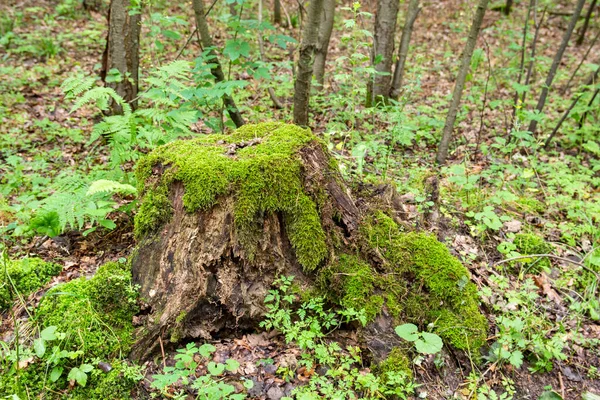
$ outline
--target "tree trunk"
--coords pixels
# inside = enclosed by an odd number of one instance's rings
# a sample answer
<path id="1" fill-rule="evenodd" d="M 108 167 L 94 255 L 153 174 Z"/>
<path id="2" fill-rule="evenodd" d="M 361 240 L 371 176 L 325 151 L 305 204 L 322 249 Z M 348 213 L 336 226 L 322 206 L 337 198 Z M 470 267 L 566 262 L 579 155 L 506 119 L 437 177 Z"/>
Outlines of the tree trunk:
<path id="1" fill-rule="evenodd" d="M 141 15 L 139 11 L 130 16 L 129 0 L 111 0 L 108 15 L 108 21 L 109 25 L 106 45 L 103 56 L 101 76 L 106 86 L 112 88 L 127 102 L 135 109 L 137 105 L 136 97 L 138 92 L 139 66 L 139 44 L 141 25 Z M 120 78 L 112 82 L 107 82 L 106 77 L 113 69 L 119 72 Z M 123 113 L 122 107 L 115 102 L 111 102 L 111 109 L 113 114 Z"/>
<path id="2" fill-rule="evenodd" d="M 471 60 L 489 0 L 479 0 L 478 6 L 470 29 L 469 36 L 462 55 L 461 63 L 454 89 L 443 132 L 441 141 L 439 145 L 436 160 L 438 164 L 443 165 L 447 159 L 449 145 L 451 138 L 462 95 L 462 93 L 467 75 L 470 69 Z"/>
<path id="3" fill-rule="evenodd" d="M 423 326 L 435 321 L 436 331 L 448 345 L 476 352 L 485 342 L 488 324 L 479 311 L 475 284 L 463 282 L 470 276 L 468 270 L 434 237 L 417 233 L 403 234 L 395 221 L 401 207 L 397 192 L 389 186 L 372 187 L 361 185 L 361 193 L 352 194 L 346 187 L 337 167 L 321 142 L 309 130 L 293 125 L 266 123 L 258 125 L 246 125 L 224 139 L 222 135 L 206 135 L 194 140 L 173 142 L 154 151 L 137 165 L 137 178 L 143 187 L 140 210 L 134 219 L 138 245 L 132 258 L 132 275 L 144 302 L 141 315 L 136 316 L 137 331 L 131 357 L 145 360 L 160 348 L 161 343 L 220 337 L 239 330 L 256 329 L 265 313 L 264 298 L 277 277 L 294 275 L 299 294 L 319 290 L 331 303 L 357 310 L 365 309 L 368 325 L 358 334 L 379 361 L 401 342 L 393 330 L 402 320 Z"/>
<path id="4" fill-rule="evenodd" d="M 563 114 L 563 115 L 545 142 L 544 147 L 548 148 L 552 140 L 558 131 L 573 109 L 577 104 L 585 92 L 589 90 L 590 86 L 597 82 L 598 76 L 600 72 L 600 68 L 597 68 L 588 78 L 584 84 L 584 86 L 580 93 L 576 93 L 572 102 L 570 106 Z M 597 61 L 600 62 L 600 60 Z"/>
<path id="5" fill-rule="evenodd" d="M 87 11 L 99 11 L 101 3 L 101 1 L 99 0 L 83 0 L 83 8 Z"/>
<path id="6" fill-rule="evenodd" d="M 586 14 L 584 23 L 583 27 L 582 27 L 578 38 L 576 42 L 577 46 L 579 46 L 583 44 L 587 30 L 589 26 L 589 22 L 597 3 L 597 0 L 592 0 L 592 2 Z"/>
<path id="7" fill-rule="evenodd" d="M 323 90 L 325 67 L 329 44 L 334 23 L 336 0 L 324 0 L 324 5 L 319 30 L 319 36 L 315 53 L 315 57 L 313 70 L 318 90 Z"/>
<path id="8" fill-rule="evenodd" d="M 508 16 L 510 14 L 513 4 L 513 0 L 506 0 L 505 6 L 504 6 L 503 10 L 504 14 Z"/>
<path id="9" fill-rule="evenodd" d="M 521 56 L 517 81 L 519 85 L 521 84 L 524 72 L 526 48 L 527 36 L 529 29 L 529 20 L 532 10 L 537 7 L 536 0 L 530 0 L 525 20 L 523 31 L 521 46 Z M 516 90 L 514 96 L 513 112 L 512 117 L 513 124 L 516 117 L 517 110 L 519 107 L 519 92 L 520 91 Z"/>
<path id="10" fill-rule="evenodd" d="M 206 15 L 203 0 L 193 0 L 193 4 L 197 28 L 200 35 L 201 44 L 205 48 L 213 48 L 212 38 L 209 31 L 205 15 Z M 226 94 L 222 96 L 224 104 L 231 119 L 237 127 L 244 125 L 244 120 L 239 111 L 233 98 L 229 95 Z M 215 51 L 211 49 L 209 55 L 211 58 L 210 63 L 214 64 L 211 73 L 217 82 L 221 82 L 225 81 L 225 77 L 217 55 Z"/>
<path id="11" fill-rule="evenodd" d="M 324 0 L 311 0 L 308 10 L 300 47 L 296 75 L 296 79 L 294 85 L 294 123 L 301 126 L 308 126 L 308 120 L 310 92 L 313 68 L 314 57 L 317 46 L 320 17 L 323 7 Z"/>
<path id="12" fill-rule="evenodd" d="M 575 26 L 578 20 L 586 0 L 578 0 L 574 11 L 569 22 L 567 29 L 564 34 L 559 48 L 554 58 L 544 85 L 541 92 L 536 108 L 537 113 L 542 112 L 555 75 L 571 36 Z M 535 134 L 537 126 L 537 120 L 531 120 L 528 130 L 532 133 Z"/>
<path id="13" fill-rule="evenodd" d="M 273 24 L 276 25 L 281 25 L 282 21 L 281 8 L 281 0 L 274 0 L 273 17 Z"/>
<path id="14" fill-rule="evenodd" d="M 386 103 L 388 99 L 391 88 L 391 69 L 393 61 L 394 43 L 394 39 L 396 28 L 396 24 L 399 8 L 399 0 L 378 0 L 374 29 L 374 43 L 371 58 L 372 64 L 375 69 L 376 73 L 369 81 L 367 85 L 367 97 L 366 102 L 367 106 L 371 106 Z"/>
<path id="15" fill-rule="evenodd" d="M 398 99 L 403 83 L 404 70 L 410 44 L 410 42 L 414 24 L 420 11 L 419 4 L 419 0 L 411 0 L 409 4 L 400 43 L 398 59 L 396 63 L 392 83 L 390 94 L 390 97 L 394 99 Z"/>

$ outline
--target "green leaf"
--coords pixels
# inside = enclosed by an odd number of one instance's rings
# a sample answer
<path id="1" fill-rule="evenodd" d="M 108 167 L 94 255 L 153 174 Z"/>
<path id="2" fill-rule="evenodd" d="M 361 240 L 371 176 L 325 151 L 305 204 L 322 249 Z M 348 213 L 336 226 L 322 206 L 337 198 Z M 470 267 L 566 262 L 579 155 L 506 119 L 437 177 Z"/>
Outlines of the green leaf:
<path id="1" fill-rule="evenodd" d="M 62 374 L 64 369 L 60 366 L 56 366 L 51 370 L 49 378 L 51 382 L 55 382 L 59 379 Z"/>
<path id="2" fill-rule="evenodd" d="M 73 381 L 77 382 L 80 386 L 85 387 L 87 383 L 87 379 L 88 377 L 86 373 L 78 367 L 73 367 L 70 371 L 67 378 L 69 381 Z"/>
<path id="3" fill-rule="evenodd" d="M 226 360 L 226 367 L 227 371 L 233 372 L 237 370 L 240 366 L 239 362 L 236 360 L 231 358 Z"/>
<path id="4" fill-rule="evenodd" d="M 418 328 L 417 326 L 413 324 L 408 323 L 396 327 L 395 330 L 396 334 L 403 339 L 411 342 L 416 341 L 419 337 L 417 333 L 418 333 Z"/>
<path id="5" fill-rule="evenodd" d="M 442 339 L 437 335 L 432 333 L 426 332 L 421 332 L 421 339 L 417 339 L 415 342 L 415 346 L 418 352 L 424 354 L 435 354 L 441 351 L 443 344 Z"/>
<path id="6" fill-rule="evenodd" d="M 582 400 L 600 400 L 600 395 L 595 394 L 590 392 L 586 392 L 582 394 Z"/>
<path id="7" fill-rule="evenodd" d="M 243 40 L 238 39 L 232 40 L 227 41 L 224 49 L 223 54 L 227 56 L 231 61 L 235 61 L 242 56 L 247 57 L 250 55 L 250 47 L 249 43 Z"/>
<path id="8" fill-rule="evenodd" d="M 546 391 L 542 393 L 538 399 L 539 400 L 563 400 L 563 398 L 557 393 L 553 391 Z"/>
<path id="9" fill-rule="evenodd" d="M 521 367 L 523 363 L 523 355 L 521 351 L 517 350 L 514 350 L 508 360 L 512 366 L 513 365 L 517 369 Z"/>
<path id="10" fill-rule="evenodd" d="M 214 376 L 218 376 L 222 374 L 223 373 L 225 369 L 225 365 L 223 364 L 218 364 L 212 361 L 207 364 L 207 369 L 210 374 Z"/>
<path id="11" fill-rule="evenodd" d="M 39 339 L 34 340 L 33 347 L 34 347 L 34 351 L 36 355 L 38 358 L 42 358 L 44 356 L 46 349 L 44 340 L 41 338 L 37 338 Z"/>
<path id="12" fill-rule="evenodd" d="M 41 331 L 40 336 L 43 340 L 47 341 L 51 341 L 57 339 L 56 332 L 58 327 L 54 326 L 48 326 L 48 327 Z"/>
<path id="13" fill-rule="evenodd" d="M 203 344 L 198 350 L 199 354 L 203 357 L 207 358 L 208 357 L 215 351 L 216 351 L 216 347 L 210 344 Z"/>

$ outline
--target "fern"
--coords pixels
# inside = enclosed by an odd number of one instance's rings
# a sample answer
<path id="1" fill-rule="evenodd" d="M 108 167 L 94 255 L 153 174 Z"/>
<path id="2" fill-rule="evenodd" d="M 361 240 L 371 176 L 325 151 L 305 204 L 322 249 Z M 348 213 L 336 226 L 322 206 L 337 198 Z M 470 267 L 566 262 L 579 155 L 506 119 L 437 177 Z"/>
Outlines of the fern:
<path id="1" fill-rule="evenodd" d="M 126 195 L 137 194 L 137 189 L 131 185 L 127 184 L 122 184 L 118 182 L 112 180 L 100 179 L 101 180 L 94 181 L 89 187 L 86 193 L 86 196 L 91 196 L 100 193 L 114 194 L 114 193 Z"/>

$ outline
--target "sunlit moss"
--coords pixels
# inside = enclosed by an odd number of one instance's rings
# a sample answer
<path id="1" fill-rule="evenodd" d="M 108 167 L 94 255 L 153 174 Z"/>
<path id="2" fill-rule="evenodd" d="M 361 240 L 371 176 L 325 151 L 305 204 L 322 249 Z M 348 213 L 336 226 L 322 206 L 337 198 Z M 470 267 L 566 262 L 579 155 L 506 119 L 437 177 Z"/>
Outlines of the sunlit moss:
<path id="1" fill-rule="evenodd" d="M 39 258 L 25 258 L 18 260 L 8 260 L 6 267 L 0 259 L 0 311 L 10 307 L 17 295 L 26 297 L 32 292 L 40 288 L 51 280 L 52 277 L 57 275 L 63 270 L 61 266 L 53 263 L 49 263 Z"/>
<path id="2" fill-rule="evenodd" d="M 207 135 L 193 140 L 173 142 L 157 149 L 139 162 L 136 173 L 139 184 L 139 192 L 143 195 L 140 210 L 135 219 L 135 233 L 138 238 L 157 229 L 167 221 L 172 211 L 168 196 L 169 186 L 175 182 L 182 182 L 185 189 L 182 201 L 187 212 L 209 209 L 218 202 L 220 196 L 233 196 L 235 203 L 234 217 L 241 241 L 251 250 L 255 241 L 254 226 L 257 217 L 266 213 L 281 212 L 285 218 L 288 236 L 300 263 L 308 270 L 315 269 L 327 254 L 325 236 L 315 200 L 306 193 L 303 184 L 298 150 L 312 142 L 319 143 L 310 130 L 275 122 L 243 126 L 230 135 Z M 154 168 L 165 168 L 164 173 L 154 176 Z"/>

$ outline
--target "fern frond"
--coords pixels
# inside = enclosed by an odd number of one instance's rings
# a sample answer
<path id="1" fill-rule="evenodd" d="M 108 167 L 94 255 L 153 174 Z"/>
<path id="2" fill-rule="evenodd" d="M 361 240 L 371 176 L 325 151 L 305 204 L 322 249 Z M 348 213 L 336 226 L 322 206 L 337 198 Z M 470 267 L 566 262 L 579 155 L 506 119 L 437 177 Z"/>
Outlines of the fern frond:
<path id="1" fill-rule="evenodd" d="M 128 195 L 137 193 L 137 189 L 131 185 L 127 184 L 122 184 L 118 182 L 110 180 L 102 179 L 93 182 L 88 189 L 86 193 L 87 196 L 91 196 L 98 193 L 114 193 Z"/>

